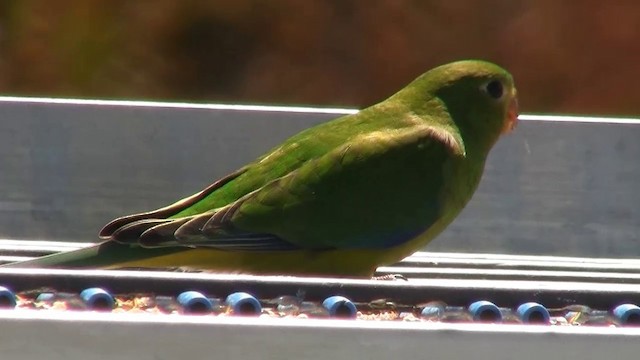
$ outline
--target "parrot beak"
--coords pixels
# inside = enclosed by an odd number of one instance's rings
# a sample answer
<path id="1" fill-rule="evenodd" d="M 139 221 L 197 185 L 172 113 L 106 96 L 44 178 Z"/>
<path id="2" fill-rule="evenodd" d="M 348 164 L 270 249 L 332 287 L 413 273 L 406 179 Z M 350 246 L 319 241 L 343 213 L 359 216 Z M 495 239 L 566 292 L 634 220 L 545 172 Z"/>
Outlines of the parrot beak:
<path id="1" fill-rule="evenodd" d="M 516 128 L 518 120 L 518 103 L 516 94 L 514 89 L 512 98 L 510 102 L 508 107 L 507 114 L 502 132 L 504 134 L 510 133 L 512 131 Z"/>

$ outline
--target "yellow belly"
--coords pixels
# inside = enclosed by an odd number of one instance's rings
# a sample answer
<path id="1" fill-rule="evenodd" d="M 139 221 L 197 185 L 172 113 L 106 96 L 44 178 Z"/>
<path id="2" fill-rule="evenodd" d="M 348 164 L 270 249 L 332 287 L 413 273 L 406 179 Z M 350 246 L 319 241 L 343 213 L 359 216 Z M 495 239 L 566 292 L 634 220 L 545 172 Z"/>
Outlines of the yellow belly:
<path id="1" fill-rule="evenodd" d="M 435 234 L 440 226 L 434 226 L 413 240 L 395 248 L 373 250 L 361 249 L 314 251 L 247 252 L 237 251 L 224 251 L 212 249 L 199 248 L 135 261 L 123 262 L 109 266 L 108 269 L 125 268 L 177 268 L 212 271 L 214 272 L 274 275 L 341 276 L 371 277 L 378 266 L 391 264 L 399 261 L 426 245 Z"/>
<path id="2" fill-rule="evenodd" d="M 146 259 L 120 263 L 107 267 L 111 269 L 132 267 L 151 268 L 178 268 L 211 271 L 225 273 L 232 273 L 284 275 L 315 275 L 352 276 L 371 276 L 378 265 L 378 261 L 384 254 L 380 251 L 362 250 L 318 251 L 246 252 L 223 251 L 212 249 L 194 249 Z"/>

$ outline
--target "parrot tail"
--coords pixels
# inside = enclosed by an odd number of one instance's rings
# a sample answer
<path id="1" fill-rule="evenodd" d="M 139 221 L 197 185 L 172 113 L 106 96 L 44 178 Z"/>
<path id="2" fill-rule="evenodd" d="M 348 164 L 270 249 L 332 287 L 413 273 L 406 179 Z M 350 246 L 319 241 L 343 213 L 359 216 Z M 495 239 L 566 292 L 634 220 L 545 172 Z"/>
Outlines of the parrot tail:
<path id="1" fill-rule="evenodd" d="M 159 248 L 147 249 L 120 243 L 113 241 L 106 241 L 99 244 L 81 249 L 57 253 L 29 260 L 0 265 L 0 268 L 90 268 L 96 269 L 105 268 L 117 268 L 118 264 L 146 259 L 177 252 L 177 248 Z"/>

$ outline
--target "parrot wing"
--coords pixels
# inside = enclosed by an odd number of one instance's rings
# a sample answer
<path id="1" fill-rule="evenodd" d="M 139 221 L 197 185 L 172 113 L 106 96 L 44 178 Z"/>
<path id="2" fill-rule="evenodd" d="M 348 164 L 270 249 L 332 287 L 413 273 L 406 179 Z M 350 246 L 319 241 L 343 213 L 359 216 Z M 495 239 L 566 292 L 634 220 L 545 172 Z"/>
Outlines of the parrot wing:
<path id="1" fill-rule="evenodd" d="M 238 251 L 262 251 L 303 249 L 382 248 L 397 245 L 412 238 L 435 222 L 440 214 L 440 189 L 444 181 L 443 170 L 448 159 L 464 157 L 465 151 L 461 139 L 441 128 L 425 125 L 407 128 L 378 131 L 360 135 L 322 156 L 307 162 L 297 169 L 221 208 L 196 215 L 173 219 L 143 219 L 149 215 L 134 215 L 126 220 L 141 216 L 141 220 L 130 222 L 116 229 L 107 228 L 112 240 L 124 243 L 137 242 L 144 247 L 188 246 Z M 221 180 L 204 191 L 214 191 L 216 185 L 229 180 L 242 172 L 237 172 Z M 379 186 L 399 186 L 402 191 L 380 191 Z M 183 206 L 199 197 L 201 193 L 168 208 Z M 407 199 L 406 193 L 421 203 Z M 397 194 L 390 197 L 384 194 Z M 378 186 L 371 183 L 380 182 Z M 156 212 L 169 211 L 161 209 Z"/>

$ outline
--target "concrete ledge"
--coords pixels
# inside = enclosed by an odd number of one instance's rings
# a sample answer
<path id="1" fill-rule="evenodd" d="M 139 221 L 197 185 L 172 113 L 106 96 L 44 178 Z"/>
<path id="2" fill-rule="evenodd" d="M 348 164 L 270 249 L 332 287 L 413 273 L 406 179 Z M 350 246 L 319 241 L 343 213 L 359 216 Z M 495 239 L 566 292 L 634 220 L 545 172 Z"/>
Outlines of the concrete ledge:
<path id="1" fill-rule="evenodd" d="M 210 358 L 233 359 L 396 359 L 470 359 L 513 360 L 563 359 L 567 360 L 606 359 L 615 354 L 616 359 L 637 359 L 637 343 L 640 339 L 640 330 L 635 328 L 562 327 L 507 325 L 366 322 L 359 321 L 197 317 L 146 315 L 23 311 L 0 311 L 0 345 L 3 357 L 14 359 L 48 359 L 52 360 L 83 359 L 201 359 Z"/>

